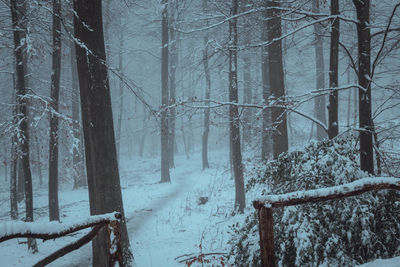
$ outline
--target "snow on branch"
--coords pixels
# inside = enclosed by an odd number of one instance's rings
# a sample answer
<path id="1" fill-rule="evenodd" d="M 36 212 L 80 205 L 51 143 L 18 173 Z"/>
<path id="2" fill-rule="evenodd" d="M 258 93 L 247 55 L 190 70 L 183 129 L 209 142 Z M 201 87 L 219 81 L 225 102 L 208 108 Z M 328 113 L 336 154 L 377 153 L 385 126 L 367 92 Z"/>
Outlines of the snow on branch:
<path id="1" fill-rule="evenodd" d="M 53 239 L 59 237 L 82 230 L 86 228 L 107 224 L 113 221 L 121 219 L 121 213 L 115 212 L 106 214 L 91 216 L 86 219 L 68 223 L 52 222 L 17 222 L 13 221 L 0 224 L 0 242 L 1 242 L 15 238 L 29 237 L 30 238 L 37 238 L 45 240 Z"/>
<path id="2" fill-rule="evenodd" d="M 264 206 L 268 208 L 272 208 L 303 204 L 311 202 L 317 202 L 353 196 L 359 195 L 369 191 L 383 189 L 391 189 L 400 190 L 400 178 L 376 177 L 368 177 L 349 183 L 337 186 L 304 191 L 298 191 L 284 194 L 274 195 L 268 195 L 265 197 L 257 200 L 253 202 L 253 206 L 258 209 Z"/>

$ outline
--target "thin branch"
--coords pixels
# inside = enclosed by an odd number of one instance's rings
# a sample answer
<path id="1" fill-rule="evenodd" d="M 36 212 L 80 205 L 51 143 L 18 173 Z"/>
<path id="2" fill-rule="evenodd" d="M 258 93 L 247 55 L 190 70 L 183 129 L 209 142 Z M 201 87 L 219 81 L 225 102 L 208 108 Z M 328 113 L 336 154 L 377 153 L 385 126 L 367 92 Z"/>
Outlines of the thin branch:
<path id="1" fill-rule="evenodd" d="M 389 33 L 390 26 L 392 22 L 394 15 L 397 9 L 400 5 L 400 1 L 399 3 L 397 3 L 393 9 L 392 13 L 390 17 L 385 31 L 381 46 L 378 52 L 372 65 L 372 68 L 370 80 L 374 75 L 375 69 L 379 58 L 384 48 L 388 33 Z"/>
<path id="2" fill-rule="evenodd" d="M 343 43 L 339 41 L 339 45 L 343 48 L 349 58 L 351 62 L 351 65 L 357 76 L 358 78 L 358 70 L 356 66 L 355 62 L 350 52 L 347 48 Z"/>

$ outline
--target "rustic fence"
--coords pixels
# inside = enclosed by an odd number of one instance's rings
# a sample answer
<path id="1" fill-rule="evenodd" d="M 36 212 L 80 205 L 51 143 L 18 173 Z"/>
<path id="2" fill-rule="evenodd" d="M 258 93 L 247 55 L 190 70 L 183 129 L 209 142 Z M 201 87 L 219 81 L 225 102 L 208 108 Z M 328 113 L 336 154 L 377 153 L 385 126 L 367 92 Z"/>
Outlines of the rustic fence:
<path id="1" fill-rule="evenodd" d="M 122 255 L 120 240 L 120 221 L 123 216 L 119 213 L 115 212 L 115 213 L 93 216 L 91 216 L 85 220 L 78 222 L 64 224 L 57 222 L 38 223 L 36 222 L 8 222 L 0 225 L 0 242 L 16 238 L 33 238 L 45 240 L 56 239 L 81 230 L 89 228 L 93 228 L 89 232 L 77 240 L 65 246 L 54 252 L 34 265 L 34 267 L 44 266 L 69 253 L 80 248 L 92 240 L 102 229 L 106 228 L 107 234 L 107 238 L 109 266 L 114 266 L 117 261 L 119 266 L 123 266 Z"/>
<path id="2" fill-rule="evenodd" d="M 389 189 L 400 190 L 400 178 L 390 178 L 378 177 L 376 178 L 365 178 L 350 183 L 337 186 L 305 191 L 301 191 L 278 195 L 268 195 L 262 199 L 253 201 L 253 207 L 257 210 L 259 222 L 260 249 L 261 257 L 261 263 L 263 267 L 272 267 L 276 266 L 273 227 L 273 208 L 283 207 L 301 204 L 312 203 L 349 197 L 359 195 L 369 191 L 376 190 Z"/>

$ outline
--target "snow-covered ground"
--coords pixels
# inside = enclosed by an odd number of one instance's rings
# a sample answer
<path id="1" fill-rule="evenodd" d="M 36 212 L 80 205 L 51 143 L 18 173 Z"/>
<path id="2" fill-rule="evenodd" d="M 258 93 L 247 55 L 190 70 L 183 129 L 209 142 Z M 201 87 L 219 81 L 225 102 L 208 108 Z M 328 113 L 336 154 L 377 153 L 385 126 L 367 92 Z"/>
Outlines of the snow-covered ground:
<path id="1" fill-rule="evenodd" d="M 137 158 L 130 160 L 126 159 L 121 162 L 121 182 L 124 204 L 132 250 L 138 267 L 163 266 L 185 266 L 185 260 L 203 254 L 212 253 L 206 257 L 211 261 L 203 266 L 222 266 L 223 254 L 228 252 L 229 246 L 227 242 L 229 238 L 228 228 L 234 221 L 244 219 L 239 216 L 232 216 L 234 197 L 234 182 L 231 178 L 227 152 L 210 152 L 211 169 L 201 171 L 201 153 L 194 154 L 189 160 L 184 156 L 176 156 L 176 168 L 171 170 L 171 183 L 163 184 L 157 183 L 160 179 L 159 159 L 145 159 Z M 0 243 L 1 266 L 31 266 L 38 261 L 64 245 L 78 238 L 82 233 L 67 237 L 44 242 L 38 240 L 39 252 L 33 255 L 27 252 L 26 239 L 15 239 Z M 60 208 L 62 221 L 67 222 L 85 218 L 89 215 L 88 196 L 87 189 L 73 190 L 71 184 L 62 184 L 60 191 Z M 90 243 L 82 248 L 69 254 L 54 262 L 49 266 L 91 266 L 91 247 Z M 47 197 L 47 186 L 40 188 L 36 185 L 34 204 L 36 221 L 48 222 Z M 389 267 L 400 266 L 400 257 L 388 260 L 379 260 L 361 266 L 364 267 Z M 0 211 L 0 223 L 4 222 L 9 220 L 9 206 L 7 201 L 1 201 Z M 4 185 L 1 191 L 1 200 L 9 196 Z M 208 197 L 208 202 L 202 205 L 198 203 L 200 197 Z M 251 199 L 247 199 L 247 205 L 250 206 Z M 191 266 L 202 266 L 196 262 Z M 20 217 L 23 217 L 23 210 L 20 210 Z"/>
<path id="2" fill-rule="evenodd" d="M 360 267 L 399 267 L 400 265 L 400 257 L 394 257 L 396 258 L 388 259 L 379 259 L 372 262 L 357 266 Z"/>
<path id="3" fill-rule="evenodd" d="M 228 248 L 227 241 L 229 237 L 227 233 L 228 225 L 232 219 L 234 196 L 234 183 L 230 175 L 228 158 L 226 152 L 215 152 L 210 154 L 211 169 L 201 171 L 201 153 L 195 154 L 189 159 L 184 156 L 176 156 L 176 168 L 171 170 L 171 183 L 159 184 L 160 176 L 159 159 L 141 159 L 125 160 L 121 162 L 121 185 L 123 189 L 123 197 L 128 229 L 132 248 L 137 266 L 184 266 L 179 261 L 204 253 L 226 253 Z M 65 244 L 79 238 L 80 234 L 69 237 L 44 242 L 38 240 L 39 252 L 33 255 L 27 252 L 27 245 L 19 243 L 26 241 L 22 239 L 9 240 L 0 244 L 1 266 L 30 266 Z M 69 221 L 80 218 L 84 218 L 89 215 L 88 198 L 87 190 L 72 190 L 70 184 L 61 186 L 59 201 L 62 221 Z M 89 244 L 82 248 L 65 256 L 55 262 L 50 266 L 89 266 L 91 259 L 91 245 Z M 34 204 L 36 221 L 48 221 L 47 198 L 47 186 L 36 190 Z M 0 212 L 0 223 L 9 220 L 8 209 L 8 204 L 2 204 Z M 208 197 L 208 202 L 203 205 L 198 205 L 199 197 Z M 216 254 L 219 262 L 221 255 Z M 22 218 L 24 211 L 20 211 Z"/>

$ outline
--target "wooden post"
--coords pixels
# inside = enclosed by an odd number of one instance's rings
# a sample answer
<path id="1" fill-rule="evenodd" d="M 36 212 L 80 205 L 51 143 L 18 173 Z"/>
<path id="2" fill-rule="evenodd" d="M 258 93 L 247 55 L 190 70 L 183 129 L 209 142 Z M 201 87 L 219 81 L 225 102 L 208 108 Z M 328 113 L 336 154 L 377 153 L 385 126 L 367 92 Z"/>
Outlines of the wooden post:
<path id="1" fill-rule="evenodd" d="M 272 208 L 267 208 L 259 202 L 253 202 L 253 206 L 257 209 L 259 221 L 260 248 L 261 256 L 261 266 L 266 267 L 276 267 L 275 258 L 274 238 L 273 229 L 273 223 Z"/>
<path id="2" fill-rule="evenodd" d="M 109 266 L 114 267 L 116 262 L 118 262 L 120 267 L 124 266 L 122 254 L 121 240 L 120 235 L 121 235 L 120 228 L 120 223 L 119 219 L 111 221 L 110 222 L 107 228 L 108 246 L 108 252 Z"/>

